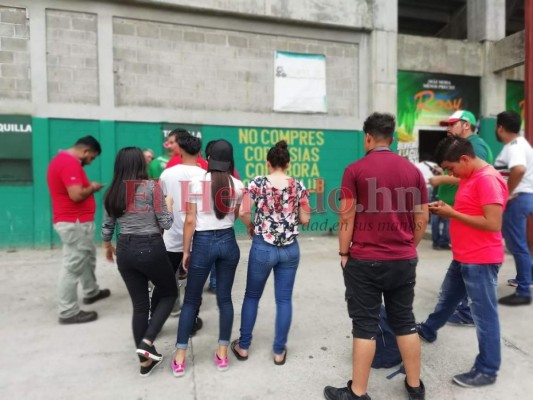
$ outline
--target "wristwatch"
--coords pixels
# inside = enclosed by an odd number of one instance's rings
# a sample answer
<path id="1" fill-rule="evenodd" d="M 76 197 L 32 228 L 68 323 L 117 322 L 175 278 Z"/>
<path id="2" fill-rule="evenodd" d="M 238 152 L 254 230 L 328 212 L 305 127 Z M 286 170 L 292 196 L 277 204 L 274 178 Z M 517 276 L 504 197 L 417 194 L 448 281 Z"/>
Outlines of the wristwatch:
<path id="1" fill-rule="evenodd" d="M 351 254 L 348 252 L 343 252 L 339 251 L 339 256 L 348 256 Z"/>

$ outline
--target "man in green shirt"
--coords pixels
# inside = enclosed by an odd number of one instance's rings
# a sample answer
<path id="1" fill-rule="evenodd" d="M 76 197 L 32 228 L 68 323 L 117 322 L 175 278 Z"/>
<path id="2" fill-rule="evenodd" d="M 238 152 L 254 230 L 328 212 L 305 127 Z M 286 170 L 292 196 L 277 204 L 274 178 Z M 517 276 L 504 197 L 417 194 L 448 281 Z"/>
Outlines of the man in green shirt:
<path id="1" fill-rule="evenodd" d="M 170 155 L 166 154 L 164 154 L 160 156 L 153 159 L 148 166 L 148 174 L 149 178 L 154 179 L 159 179 L 160 176 L 166 167 L 167 164 L 170 159 Z"/>
<path id="2" fill-rule="evenodd" d="M 457 110 L 451 115 L 447 121 L 442 121 L 440 126 L 446 126 L 448 136 L 454 136 L 464 138 L 468 140 L 472 143 L 476 156 L 493 165 L 494 159 L 491 149 L 488 145 L 479 135 L 475 134 L 476 120 L 475 116 L 471 112 L 464 110 Z M 433 187 L 438 186 L 438 195 L 439 199 L 452 206 L 454 205 L 455 195 L 457 191 L 459 182 L 459 178 L 445 174 L 430 178 L 430 183 Z M 468 299 L 466 296 L 457 308 L 455 313 L 449 318 L 448 323 L 453 325 L 474 326 L 474 324 L 468 304 Z"/>

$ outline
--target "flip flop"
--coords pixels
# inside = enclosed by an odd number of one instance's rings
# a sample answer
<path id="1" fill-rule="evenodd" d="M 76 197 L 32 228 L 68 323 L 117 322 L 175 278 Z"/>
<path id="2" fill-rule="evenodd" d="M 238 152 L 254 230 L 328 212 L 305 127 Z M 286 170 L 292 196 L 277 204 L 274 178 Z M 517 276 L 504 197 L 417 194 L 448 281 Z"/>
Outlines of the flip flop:
<path id="1" fill-rule="evenodd" d="M 284 365 L 286 361 L 287 355 L 287 349 L 285 349 L 285 352 L 282 360 L 280 361 L 276 361 L 275 357 L 274 359 L 274 364 L 277 365 Z M 275 353 L 274 356 L 276 355 Z"/>
<path id="2" fill-rule="evenodd" d="M 246 361 L 248 358 L 248 356 L 243 356 L 239 354 L 235 348 L 239 343 L 239 339 L 235 339 L 237 340 L 232 341 L 230 347 L 232 351 L 236 358 L 240 361 Z"/>

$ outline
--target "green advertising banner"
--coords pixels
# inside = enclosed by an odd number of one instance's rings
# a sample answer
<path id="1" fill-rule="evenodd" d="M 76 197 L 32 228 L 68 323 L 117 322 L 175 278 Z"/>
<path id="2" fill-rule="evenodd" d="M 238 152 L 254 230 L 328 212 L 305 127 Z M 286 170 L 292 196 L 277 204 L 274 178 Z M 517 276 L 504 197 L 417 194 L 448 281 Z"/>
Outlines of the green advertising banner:
<path id="1" fill-rule="evenodd" d="M 508 80 L 506 83 L 506 110 L 510 111 L 514 111 L 520 114 L 522 120 L 521 131 L 525 130 L 525 101 L 524 82 L 520 81 L 516 81 Z"/>
<path id="2" fill-rule="evenodd" d="M 337 201 L 338 195 L 337 190 L 340 186 L 342 175 L 346 166 L 364 156 L 362 133 L 357 131 L 338 131 L 315 129 L 211 126 L 203 126 L 203 147 L 211 140 L 223 138 L 231 142 L 234 148 L 234 154 L 236 167 L 241 179 L 245 185 L 256 176 L 268 174 L 266 159 L 268 150 L 281 140 L 285 140 L 288 144 L 291 159 L 288 174 L 300 180 L 311 193 L 311 204 L 315 209 L 310 226 L 302 231 L 335 231 L 338 227 Z"/>
<path id="3" fill-rule="evenodd" d="M 480 78 L 455 75 L 402 71 L 398 71 L 398 113 L 397 122 L 398 144 L 398 153 L 414 162 L 418 162 L 418 132 L 422 129 L 439 129 L 439 122 L 447 119 L 455 110 L 466 109 L 478 116 L 480 109 Z"/>

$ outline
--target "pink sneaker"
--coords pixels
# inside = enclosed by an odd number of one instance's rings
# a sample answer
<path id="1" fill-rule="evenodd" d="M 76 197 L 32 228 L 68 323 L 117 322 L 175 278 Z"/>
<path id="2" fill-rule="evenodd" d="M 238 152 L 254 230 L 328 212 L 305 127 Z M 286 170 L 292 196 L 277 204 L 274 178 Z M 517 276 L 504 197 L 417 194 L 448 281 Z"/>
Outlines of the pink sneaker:
<path id="1" fill-rule="evenodd" d="M 180 377 L 184 375 L 185 373 L 185 365 L 186 363 L 184 359 L 182 363 L 177 364 L 174 358 L 172 358 L 171 366 L 172 372 L 175 377 Z"/>
<path id="2" fill-rule="evenodd" d="M 216 351 L 214 355 L 214 360 L 217 366 L 217 369 L 220 371 L 227 371 L 229 368 L 229 359 L 227 356 L 223 359 L 220 359 Z"/>

